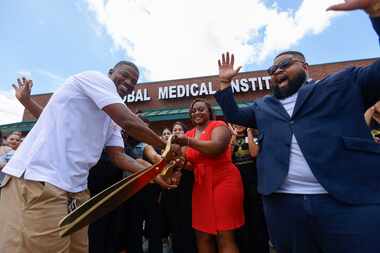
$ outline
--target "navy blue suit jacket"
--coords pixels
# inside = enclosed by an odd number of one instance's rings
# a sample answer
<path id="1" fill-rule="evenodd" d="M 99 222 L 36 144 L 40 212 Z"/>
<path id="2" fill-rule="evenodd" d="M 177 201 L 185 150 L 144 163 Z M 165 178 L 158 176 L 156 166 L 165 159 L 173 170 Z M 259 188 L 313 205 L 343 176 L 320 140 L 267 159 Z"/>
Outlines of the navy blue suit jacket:
<path id="1" fill-rule="evenodd" d="M 380 145 L 375 143 L 364 120 L 364 111 L 380 99 L 380 59 L 366 67 L 352 67 L 329 76 L 318 82 L 312 81 L 305 84 L 300 88 L 293 114 L 289 116 L 279 101 L 274 96 L 266 96 L 257 100 L 250 106 L 243 108 L 239 108 L 234 100 L 231 88 L 219 91 L 215 95 L 217 101 L 222 108 L 227 121 L 249 127 L 258 128 L 261 134 L 259 138 L 261 149 L 257 159 L 258 185 L 259 192 L 265 195 L 275 192 L 283 183 L 288 173 L 290 152 L 291 136 L 294 134 L 307 162 L 318 181 L 333 197 L 346 203 L 359 204 L 380 203 Z M 373 25 L 379 36 L 380 18 L 372 19 Z"/>

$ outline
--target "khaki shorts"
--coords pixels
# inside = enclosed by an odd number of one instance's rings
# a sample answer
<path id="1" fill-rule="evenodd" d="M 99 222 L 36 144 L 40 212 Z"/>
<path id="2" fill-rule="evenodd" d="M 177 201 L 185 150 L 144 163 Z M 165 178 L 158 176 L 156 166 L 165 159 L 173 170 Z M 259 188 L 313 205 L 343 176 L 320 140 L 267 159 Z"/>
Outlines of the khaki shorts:
<path id="1" fill-rule="evenodd" d="M 69 196 L 76 199 L 78 206 L 89 198 L 88 191 L 76 193 L 68 193 L 48 183 L 27 180 L 10 176 L 6 176 L 3 181 L 0 191 L 0 253 L 59 253 L 83 253 L 88 252 L 88 244 L 87 227 L 69 236 L 61 238 L 58 233 L 57 229 L 59 221 L 68 213 L 68 206 Z"/>

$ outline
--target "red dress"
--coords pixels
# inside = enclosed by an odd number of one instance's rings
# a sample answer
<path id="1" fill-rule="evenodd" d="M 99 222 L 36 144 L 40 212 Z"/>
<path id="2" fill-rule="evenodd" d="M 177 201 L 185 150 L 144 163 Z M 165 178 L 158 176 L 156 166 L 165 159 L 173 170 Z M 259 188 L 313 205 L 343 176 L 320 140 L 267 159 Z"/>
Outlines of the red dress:
<path id="1" fill-rule="evenodd" d="M 239 171 L 233 164 L 231 160 L 230 144 L 227 149 L 221 154 L 217 156 L 205 155 L 196 150 L 191 148 L 187 148 L 186 153 L 186 158 L 193 164 L 195 180 L 192 195 L 192 225 L 194 229 L 211 234 L 215 234 L 220 231 L 231 230 L 244 225 L 243 199 L 243 187 L 241 177 Z M 203 140 L 210 140 L 213 129 L 219 126 L 228 126 L 222 121 L 210 121 L 207 126 L 198 139 Z M 194 128 L 186 133 L 187 137 L 194 138 L 196 130 Z"/>

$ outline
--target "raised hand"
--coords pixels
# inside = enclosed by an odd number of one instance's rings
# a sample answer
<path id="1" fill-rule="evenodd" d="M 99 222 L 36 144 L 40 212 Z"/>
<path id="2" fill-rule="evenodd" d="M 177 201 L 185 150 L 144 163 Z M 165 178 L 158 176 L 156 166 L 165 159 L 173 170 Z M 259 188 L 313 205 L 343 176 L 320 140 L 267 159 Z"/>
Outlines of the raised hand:
<path id="1" fill-rule="evenodd" d="M 375 122 L 380 123 L 380 101 L 378 101 L 378 102 L 367 110 L 364 115 L 365 121 L 369 127 L 372 121 L 372 120 L 377 121 Z"/>
<path id="2" fill-rule="evenodd" d="M 232 123 L 228 123 L 228 127 L 231 132 L 231 134 L 236 136 L 237 134 L 236 130 L 235 129 L 231 124 Z"/>
<path id="3" fill-rule="evenodd" d="M 170 180 L 169 183 L 173 185 L 179 185 L 181 180 L 182 175 L 181 171 L 175 171 L 172 176 L 169 180 Z"/>
<path id="4" fill-rule="evenodd" d="M 165 181 L 165 179 L 161 176 L 163 175 L 157 175 L 155 179 L 154 178 L 154 182 L 158 184 L 162 189 L 166 189 L 168 190 L 173 189 L 178 187 L 178 184 L 174 183 L 171 181 L 169 182 Z"/>
<path id="5" fill-rule="evenodd" d="M 333 5 L 327 8 L 328 12 L 329 10 L 338 11 L 347 11 L 358 10 L 362 10 L 366 11 L 369 15 L 373 16 L 374 15 L 379 14 L 380 6 L 380 1 L 378 0 L 345 0 L 345 2 L 343 3 Z"/>
<path id="6" fill-rule="evenodd" d="M 38 119 L 41 113 L 42 113 L 43 107 L 36 102 L 35 102 L 31 96 L 31 90 L 33 85 L 33 81 L 29 80 L 24 77 L 22 79 L 18 78 L 17 81 L 17 86 L 16 84 L 12 84 L 12 86 L 15 90 L 15 95 L 16 97 L 20 102 L 34 117 Z"/>
<path id="7" fill-rule="evenodd" d="M 172 142 L 181 146 L 185 146 L 189 144 L 189 137 L 185 136 L 187 135 L 181 134 L 179 135 L 174 135 L 172 141 Z"/>
<path id="8" fill-rule="evenodd" d="M 21 78 L 23 79 L 18 78 L 17 81 L 18 85 L 12 84 L 12 86 L 15 90 L 15 95 L 18 100 L 22 103 L 29 99 L 30 99 L 31 91 L 33 85 L 33 81 L 32 80 L 28 80 L 24 77 Z"/>
<path id="9" fill-rule="evenodd" d="M 372 117 L 377 123 L 380 123 L 380 102 L 377 102 L 373 107 L 374 109 Z"/>
<path id="10" fill-rule="evenodd" d="M 219 81 L 223 84 L 227 84 L 229 85 L 233 77 L 236 76 L 239 71 L 241 67 L 240 65 L 238 68 L 234 69 L 234 55 L 232 54 L 230 55 L 228 51 L 226 54 L 222 54 L 222 59 L 220 59 L 218 60 L 219 72 Z"/>

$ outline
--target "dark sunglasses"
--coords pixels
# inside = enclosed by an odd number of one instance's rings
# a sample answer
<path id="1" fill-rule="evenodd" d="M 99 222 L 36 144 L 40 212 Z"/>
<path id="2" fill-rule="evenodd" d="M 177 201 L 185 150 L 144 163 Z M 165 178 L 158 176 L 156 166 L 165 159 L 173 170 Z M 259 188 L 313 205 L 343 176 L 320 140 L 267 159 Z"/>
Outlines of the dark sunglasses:
<path id="1" fill-rule="evenodd" d="M 296 60 L 289 58 L 287 59 L 286 59 L 280 63 L 275 65 L 273 65 L 267 69 L 267 73 L 270 75 L 272 75 L 280 68 L 284 70 L 285 69 L 286 69 L 296 62 L 305 63 L 305 62 L 298 60 Z"/>

